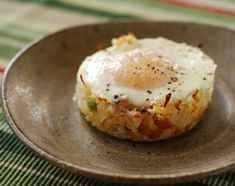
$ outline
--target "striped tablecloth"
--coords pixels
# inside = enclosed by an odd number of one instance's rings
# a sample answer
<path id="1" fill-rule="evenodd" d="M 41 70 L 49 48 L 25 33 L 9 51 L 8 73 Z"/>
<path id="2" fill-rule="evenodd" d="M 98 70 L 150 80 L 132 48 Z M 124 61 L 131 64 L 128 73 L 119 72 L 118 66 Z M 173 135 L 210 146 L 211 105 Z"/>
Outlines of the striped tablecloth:
<path id="1" fill-rule="evenodd" d="M 127 20 L 174 20 L 200 22 L 210 24 L 218 25 L 235 29 L 235 0 L 130 0 L 40 0 L 36 1 L 32 0 L 0 0 L 0 73 L 2 74 L 4 69 L 16 52 L 33 40 L 40 38 L 47 34 L 72 25 L 78 25 L 124 19 Z M 31 185 L 35 186 L 60 185 L 79 185 L 83 186 L 98 185 L 121 185 L 117 183 L 106 183 L 91 179 L 72 174 L 64 170 L 60 169 L 36 156 L 32 151 L 24 146 L 11 131 L 8 126 L 5 119 L 0 109 L 0 186 Z M 230 186 L 235 185 L 235 172 L 228 172 L 221 175 L 201 180 L 191 183 L 180 184 L 182 185 L 226 185 Z"/>

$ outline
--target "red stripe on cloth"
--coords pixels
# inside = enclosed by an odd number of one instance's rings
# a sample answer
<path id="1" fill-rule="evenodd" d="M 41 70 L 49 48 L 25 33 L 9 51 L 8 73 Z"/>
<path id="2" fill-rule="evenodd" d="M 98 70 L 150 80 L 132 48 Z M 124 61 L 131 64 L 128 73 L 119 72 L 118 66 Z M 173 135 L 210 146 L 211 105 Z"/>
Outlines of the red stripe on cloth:
<path id="1" fill-rule="evenodd" d="M 194 9 L 200 10 L 213 12 L 217 13 L 231 16 L 235 16 L 235 11 L 223 8 L 211 6 L 210 5 L 206 5 L 197 3 L 189 2 L 178 0 L 153 0 L 155 1 L 159 1 L 167 3 L 176 5 L 189 8 Z"/>
<path id="2" fill-rule="evenodd" d="M 5 69 L 5 68 L 0 67 L 0 73 L 4 73 Z"/>

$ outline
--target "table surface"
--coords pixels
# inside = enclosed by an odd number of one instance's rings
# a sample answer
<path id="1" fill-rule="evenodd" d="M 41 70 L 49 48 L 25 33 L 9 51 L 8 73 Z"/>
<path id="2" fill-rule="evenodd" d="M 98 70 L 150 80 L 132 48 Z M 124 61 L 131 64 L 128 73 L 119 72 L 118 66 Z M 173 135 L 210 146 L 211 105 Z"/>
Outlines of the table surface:
<path id="1" fill-rule="evenodd" d="M 0 0 L 0 76 L 2 76 L 5 68 L 13 56 L 22 48 L 32 41 L 40 38 L 48 34 L 63 28 L 75 25 L 79 25 L 118 20 L 167 20 L 190 21 L 221 26 L 235 29 L 235 0 L 229 0 L 154 0 L 95 0 L 91 1 L 85 0 L 40 0 L 36 1 L 30 0 Z M 6 121 L 0 108 L 0 186 L 29 185 L 39 186 L 52 185 L 78 185 L 82 186 L 99 185 L 122 185 L 118 183 L 107 183 L 73 174 L 57 167 L 36 156 L 33 152 L 20 142 L 7 125 Z M 231 171 L 226 173 L 213 177 L 179 185 L 211 185 L 215 186 L 220 185 L 226 185 L 230 186 L 235 185 L 235 173 Z"/>

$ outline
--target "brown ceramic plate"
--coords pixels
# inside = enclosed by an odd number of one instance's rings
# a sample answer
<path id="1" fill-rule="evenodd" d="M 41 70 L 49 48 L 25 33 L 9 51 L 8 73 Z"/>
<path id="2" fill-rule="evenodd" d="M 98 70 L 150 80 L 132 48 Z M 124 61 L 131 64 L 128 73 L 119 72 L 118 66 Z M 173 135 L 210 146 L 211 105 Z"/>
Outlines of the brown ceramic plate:
<path id="1" fill-rule="evenodd" d="M 80 174 L 104 180 L 134 183 L 150 183 L 161 184 L 185 182 L 226 171 L 234 167 L 235 163 L 235 117 L 234 112 L 235 80 L 233 75 L 235 71 L 235 32 L 222 28 L 191 23 L 167 22 L 143 22 L 141 23 L 112 23 L 69 28 L 46 37 L 20 52 L 13 60 L 6 71 L 2 84 L 2 102 L 5 115 L 11 128 L 22 141 L 41 156 L 53 163 L 61 167 Z M 106 46 L 110 45 L 110 38 L 133 31 L 138 38 L 163 36 L 176 41 L 183 42 L 193 45 L 203 44 L 203 50 L 217 62 L 218 66 L 213 100 L 206 115 L 198 126 L 188 133 L 179 137 L 167 141 L 148 143 L 137 143 L 116 139 L 100 132 L 87 123 L 74 105 L 72 99 L 75 88 L 77 70 L 83 59 L 97 50 L 97 46 L 101 41 Z"/>

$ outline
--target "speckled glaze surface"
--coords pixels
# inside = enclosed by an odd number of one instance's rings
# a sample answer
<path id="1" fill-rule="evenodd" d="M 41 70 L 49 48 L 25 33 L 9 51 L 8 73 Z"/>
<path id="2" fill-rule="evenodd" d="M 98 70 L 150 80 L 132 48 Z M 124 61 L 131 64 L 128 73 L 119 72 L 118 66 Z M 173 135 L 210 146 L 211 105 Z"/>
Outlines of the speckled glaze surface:
<path id="1" fill-rule="evenodd" d="M 143 184 L 165 184 L 189 181 L 222 172 L 235 167 L 235 116 L 234 112 L 235 104 L 235 80 L 233 75 L 235 71 L 235 32 L 221 28 L 190 23 L 164 22 L 143 22 L 141 23 L 112 23 L 70 28 L 51 35 L 33 44 L 21 52 L 14 58 L 6 71 L 3 79 L 1 92 L 3 109 L 10 126 L 17 136 L 28 146 L 47 160 L 61 167 L 80 174 L 104 180 Z M 103 42 L 105 46 L 110 46 L 110 38 L 133 31 L 138 38 L 162 36 L 176 41 L 183 42 L 193 45 L 203 44 L 203 50 L 216 61 L 218 66 L 216 76 L 215 89 L 212 104 L 200 124 L 191 131 L 179 137 L 164 141 L 147 143 L 138 143 L 117 139 L 100 132 L 86 123 L 83 117 L 75 106 L 72 100 L 75 89 L 77 70 L 83 59 L 97 50 L 98 43 Z"/>

